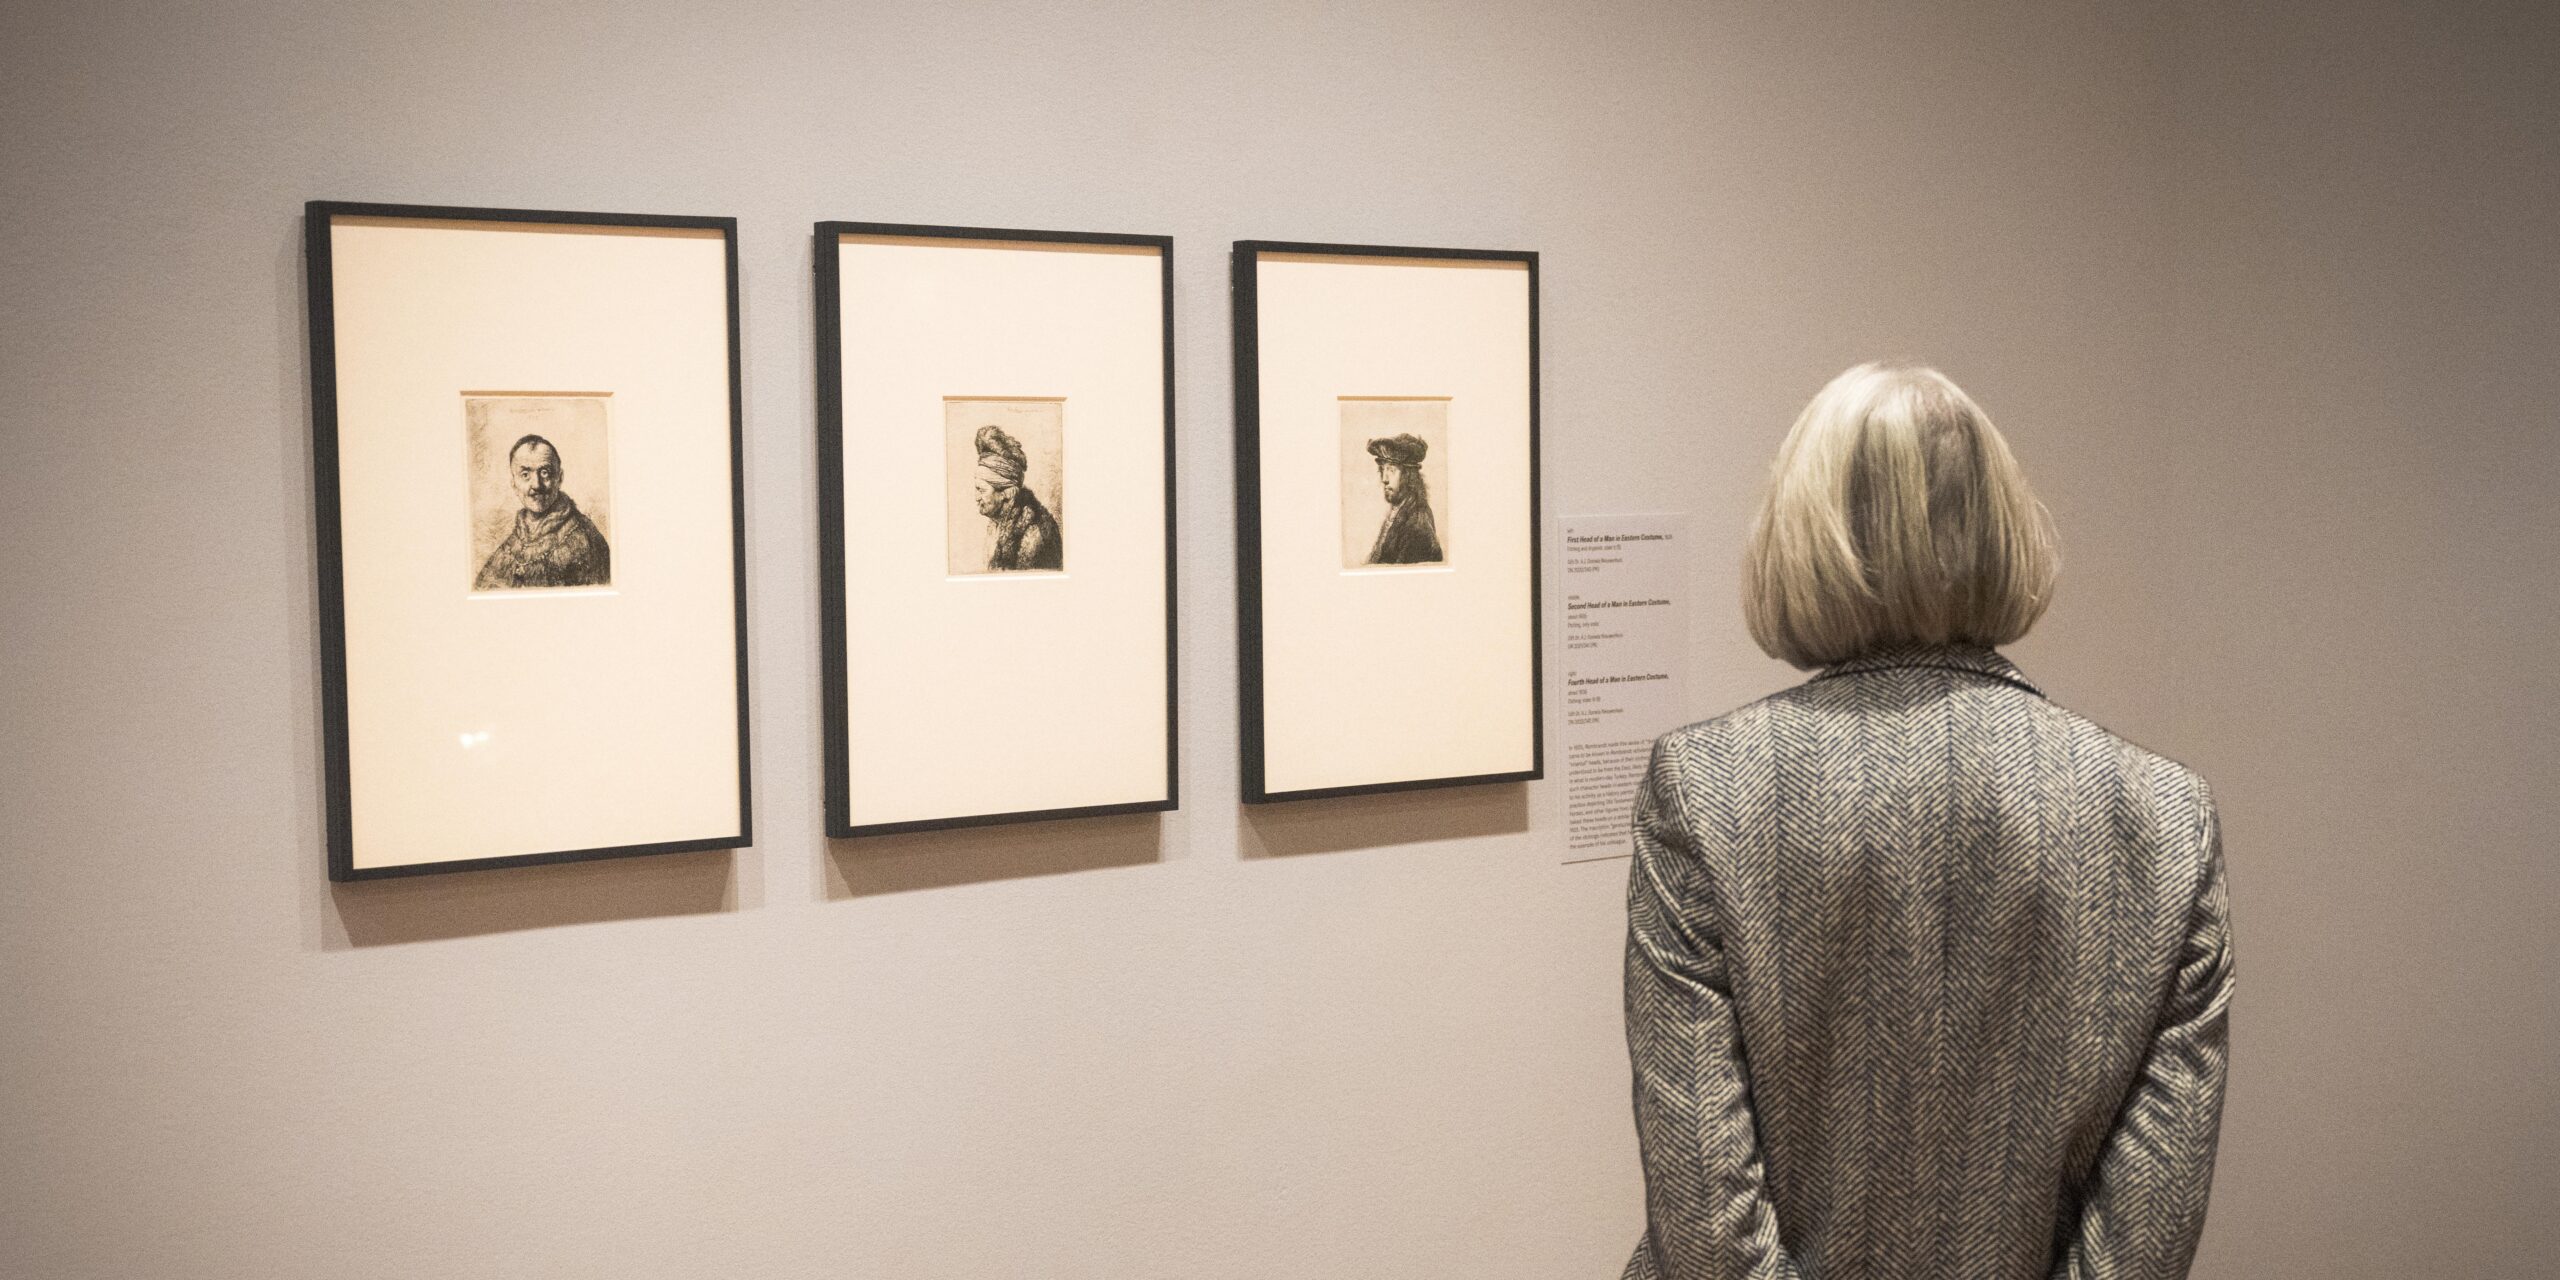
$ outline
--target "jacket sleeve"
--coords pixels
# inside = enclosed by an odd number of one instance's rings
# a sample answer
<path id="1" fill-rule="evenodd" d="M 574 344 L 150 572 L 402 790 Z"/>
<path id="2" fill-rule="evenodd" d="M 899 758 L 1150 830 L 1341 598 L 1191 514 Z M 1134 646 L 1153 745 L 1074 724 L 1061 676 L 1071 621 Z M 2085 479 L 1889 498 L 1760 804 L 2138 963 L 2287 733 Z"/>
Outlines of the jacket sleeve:
<path id="1" fill-rule="evenodd" d="M 2177 1280 L 2186 1276 L 2201 1234 L 2216 1154 L 2228 1061 L 2228 1013 L 2234 982 L 2227 888 L 2218 821 L 2210 794 L 2204 793 L 2200 820 L 2204 868 L 2188 917 L 2176 971 L 2154 1036 L 2112 1131 L 2103 1145 L 2081 1197 L 2078 1219 L 2052 1272 L 2058 1280 Z"/>
<path id="2" fill-rule="evenodd" d="M 1723 946 L 1706 871 L 1683 821 L 1677 752 L 1666 742 L 1657 744 L 1635 808 L 1625 981 L 1627 1035 L 1634 1079 L 1634 1108 L 1646 1187 L 1647 1229 L 1624 1273 L 1625 1280 L 1792 1280 L 1798 1271 L 1780 1243 L 1775 1209 L 1768 1193 Z"/>

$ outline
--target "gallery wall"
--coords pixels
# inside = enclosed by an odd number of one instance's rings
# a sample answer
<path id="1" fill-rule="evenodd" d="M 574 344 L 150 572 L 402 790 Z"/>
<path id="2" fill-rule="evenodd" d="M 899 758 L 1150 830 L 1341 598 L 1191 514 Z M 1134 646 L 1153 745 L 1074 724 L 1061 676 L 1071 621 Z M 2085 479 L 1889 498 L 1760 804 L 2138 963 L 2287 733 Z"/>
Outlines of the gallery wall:
<path id="1" fill-rule="evenodd" d="M 1548 511 L 1682 511 L 1694 529 L 1692 713 L 1706 716 L 1796 679 L 1742 637 L 1731 574 L 1755 480 L 1794 410 L 1833 371 L 1875 355 L 1935 360 L 1987 403 L 2058 513 L 2070 556 L 2063 600 L 2017 656 L 2059 699 L 2212 775 L 2225 800 L 2244 970 L 2228 1154 L 2199 1275 L 2407 1276 L 2418 1257 L 2526 1276 L 2560 1254 L 2535 1198 L 2554 1172 L 2551 790 L 2552 474 L 2535 360 L 2553 329 L 2549 26 L 2439 25 L 2371 6 L 2353 22 L 2089 6 L 1365 4 L 301 5 L 17 4 L 0 13 L 0 411 L 10 455 L 0 492 L 0 1274 L 39 1276 L 1554 1276 L 1615 1274 L 1641 1216 L 1617 1009 L 1624 863 L 1564 866 L 1560 782 L 1238 809 L 1225 245 L 1245 236 L 1540 250 Z M 757 846 L 743 851 L 337 886 L 322 880 L 317 642 L 298 212 L 311 197 L 740 217 Z M 1169 815 L 832 843 L 821 835 L 809 224 L 826 217 L 1160 233 L 1176 237 L 1183 809 Z"/>
<path id="2" fill-rule="evenodd" d="M 2548 5 L 2398 5 L 2363 2 L 2316 7 L 2183 6 L 2169 61 L 2177 158 L 2167 557 L 2175 715 L 2164 740 L 2213 780 L 2224 814 L 2241 969 L 2233 1078 L 2204 1275 L 2560 1275 L 2560 1223 L 2549 1210 L 2560 1173 L 2560 857 L 2560 674 L 2560 468 L 2552 367 L 2560 333 L 2560 10 Z"/>

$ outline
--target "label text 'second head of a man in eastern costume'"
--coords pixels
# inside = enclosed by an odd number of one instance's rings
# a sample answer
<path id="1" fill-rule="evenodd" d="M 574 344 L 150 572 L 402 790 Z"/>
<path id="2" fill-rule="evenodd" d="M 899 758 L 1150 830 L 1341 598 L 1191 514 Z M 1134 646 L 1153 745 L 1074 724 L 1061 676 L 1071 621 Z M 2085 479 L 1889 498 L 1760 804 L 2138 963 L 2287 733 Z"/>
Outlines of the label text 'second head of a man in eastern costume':
<path id="1" fill-rule="evenodd" d="M 1368 558 L 1369 564 L 1404 564 L 1439 563 L 1445 559 L 1420 466 L 1430 447 L 1427 442 L 1407 432 L 1368 441 L 1366 449 L 1376 462 L 1381 488 L 1389 507 Z"/>
<path id="2" fill-rule="evenodd" d="M 507 538 L 488 556 L 475 579 L 475 590 L 606 585 L 610 582 L 610 552 L 602 533 L 562 487 L 566 475 L 556 446 L 541 435 L 527 434 L 512 444 L 507 456 L 508 477 L 520 503 Z"/>

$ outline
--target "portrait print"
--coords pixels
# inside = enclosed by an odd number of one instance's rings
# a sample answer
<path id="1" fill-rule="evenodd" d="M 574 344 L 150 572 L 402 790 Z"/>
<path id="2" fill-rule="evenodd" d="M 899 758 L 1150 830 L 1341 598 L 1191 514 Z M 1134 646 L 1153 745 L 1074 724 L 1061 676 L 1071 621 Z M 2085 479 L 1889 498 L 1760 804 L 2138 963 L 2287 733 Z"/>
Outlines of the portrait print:
<path id="1" fill-rule="evenodd" d="M 1064 571 L 1063 400 L 1022 398 L 948 398 L 944 401 L 946 446 L 947 572 L 952 575 Z"/>
<path id="2" fill-rule="evenodd" d="M 1448 398 L 1345 397 L 1339 401 L 1341 422 L 1341 501 L 1343 566 L 1350 569 L 1445 564 L 1449 562 L 1450 508 L 1448 453 Z"/>
<path id="3" fill-rule="evenodd" d="M 470 507 L 470 590 L 478 593 L 610 586 L 612 580 L 606 398 L 592 395 L 464 396 Z"/>

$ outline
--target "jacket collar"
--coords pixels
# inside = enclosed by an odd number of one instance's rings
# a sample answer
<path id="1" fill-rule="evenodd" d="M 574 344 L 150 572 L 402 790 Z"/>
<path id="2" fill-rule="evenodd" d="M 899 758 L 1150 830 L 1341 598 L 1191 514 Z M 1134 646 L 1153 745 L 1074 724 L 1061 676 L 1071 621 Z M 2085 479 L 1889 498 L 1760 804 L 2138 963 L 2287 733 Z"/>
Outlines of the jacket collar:
<path id="1" fill-rule="evenodd" d="M 1990 647 L 1968 643 L 1941 645 L 1892 645 L 1824 668 L 1813 681 L 1888 669 L 1927 668 L 1977 674 L 2019 687 L 2040 697 L 2046 695 L 2013 663 Z"/>

